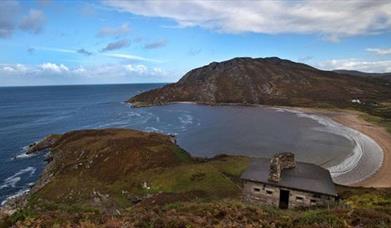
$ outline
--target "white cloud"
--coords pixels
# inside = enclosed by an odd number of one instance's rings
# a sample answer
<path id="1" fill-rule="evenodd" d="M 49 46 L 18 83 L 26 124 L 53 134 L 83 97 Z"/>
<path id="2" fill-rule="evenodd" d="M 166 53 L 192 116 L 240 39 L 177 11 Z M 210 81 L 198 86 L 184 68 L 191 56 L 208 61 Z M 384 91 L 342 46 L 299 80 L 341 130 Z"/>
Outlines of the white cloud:
<path id="1" fill-rule="evenodd" d="M 115 41 L 107 44 L 106 47 L 105 47 L 101 50 L 102 52 L 116 50 L 116 49 L 120 49 L 126 47 L 128 47 L 130 43 L 128 39 L 124 39 L 116 41 Z"/>
<path id="2" fill-rule="evenodd" d="M 100 37 L 115 36 L 119 36 L 128 34 L 130 32 L 130 28 L 129 28 L 128 24 L 125 23 L 118 27 L 102 27 L 98 33 L 97 36 Z"/>
<path id="3" fill-rule="evenodd" d="M 152 76 L 162 77 L 167 75 L 166 71 L 160 68 L 156 67 L 149 67 L 145 65 L 141 64 L 106 64 L 98 66 L 94 66 L 86 67 L 81 66 L 72 68 L 67 66 L 63 64 L 57 64 L 48 62 L 39 65 L 29 66 L 21 64 L 0 64 L 0 78 L 3 76 L 38 76 L 36 77 L 45 76 L 49 76 L 53 78 L 60 77 L 74 76 L 77 81 L 77 77 L 92 78 L 103 78 L 108 79 L 118 77 L 131 77 L 138 76 L 147 77 Z M 156 77 L 154 78 L 150 78 L 150 82 L 156 80 Z"/>
<path id="4" fill-rule="evenodd" d="M 126 70 L 133 73 L 134 72 L 140 74 L 145 74 L 147 72 L 148 68 L 144 65 L 133 65 L 129 64 L 124 66 Z"/>
<path id="5" fill-rule="evenodd" d="M 158 63 L 162 63 L 163 61 L 155 59 L 150 58 L 146 58 L 141 56 L 134 55 L 122 53 L 96 53 L 97 56 L 103 56 L 121 59 L 133 61 L 140 61 Z M 79 54 L 79 51 L 81 50 L 75 50 L 62 48 L 44 47 L 33 47 L 33 49 L 47 51 L 58 52 L 62 53 Z"/>
<path id="6" fill-rule="evenodd" d="M 87 72 L 87 70 L 83 67 L 77 67 L 79 68 L 75 68 L 73 71 L 74 73 L 79 74 L 83 74 Z"/>
<path id="7" fill-rule="evenodd" d="M 390 55 L 391 53 L 391 48 L 387 48 L 389 49 L 385 48 L 384 49 L 378 48 L 367 48 L 366 51 L 371 52 L 378 55 Z"/>
<path id="8" fill-rule="evenodd" d="M 0 38 L 6 38 L 11 36 L 15 29 L 17 22 L 15 16 L 16 15 L 18 14 L 19 10 L 19 3 L 16 1 L 11 0 L 9 1 L 0 1 Z"/>
<path id="9" fill-rule="evenodd" d="M 57 64 L 59 65 L 52 63 L 44 63 L 40 65 L 40 67 L 42 70 L 54 73 L 62 73 L 69 72 L 69 68 L 62 64 Z"/>
<path id="10" fill-rule="evenodd" d="M 167 41 L 163 39 L 161 40 L 160 40 L 148 43 L 144 45 L 144 48 L 147 49 L 158 49 L 166 46 L 167 45 Z"/>
<path id="11" fill-rule="evenodd" d="M 143 16 L 168 18 L 176 21 L 179 27 L 185 27 L 198 26 L 222 32 L 233 33 L 251 32 L 272 34 L 285 33 L 310 33 L 319 34 L 330 40 L 335 41 L 343 37 L 367 34 L 375 34 L 391 31 L 391 1 L 382 1 L 350 0 L 342 1 L 336 0 L 314 1 L 310 0 L 296 1 L 202 1 L 195 0 L 177 1 L 156 0 L 152 1 L 143 0 L 135 1 L 111 0 L 105 0 L 104 3 L 120 11 L 124 11 Z"/>
<path id="12" fill-rule="evenodd" d="M 66 49 L 62 48 L 44 47 L 41 47 L 39 46 L 37 47 L 33 47 L 34 49 L 46 51 L 58 52 L 63 53 L 77 53 L 77 50 Z"/>
<path id="13" fill-rule="evenodd" d="M 2 71 L 8 73 L 26 73 L 24 72 L 28 71 L 28 69 L 25 65 L 21 64 L 17 64 L 11 65 L 2 64 L 1 66 L 0 64 L 0 71 Z"/>
<path id="14" fill-rule="evenodd" d="M 110 57 L 123 59 L 130 60 L 134 61 L 134 60 L 138 61 L 153 62 L 158 63 L 162 62 L 162 61 L 154 59 L 146 58 L 139 56 L 127 54 L 119 53 L 112 53 L 108 54 L 102 54 L 102 55 Z"/>
<path id="15" fill-rule="evenodd" d="M 39 33 L 42 31 L 44 23 L 45 23 L 45 17 L 42 11 L 33 9 L 32 8 L 29 12 L 29 14 L 22 18 L 20 25 L 19 24 L 20 29 L 33 33 Z"/>
<path id="16" fill-rule="evenodd" d="M 315 66 L 325 70 L 334 70 L 339 69 L 350 70 L 354 70 L 373 73 L 378 73 L 391 72 L 391 60 L 374 61 L 370 61 L 355 59 L 333 59 L 335 60 L 330 60 L 319 63 L 315 65 Z"/>

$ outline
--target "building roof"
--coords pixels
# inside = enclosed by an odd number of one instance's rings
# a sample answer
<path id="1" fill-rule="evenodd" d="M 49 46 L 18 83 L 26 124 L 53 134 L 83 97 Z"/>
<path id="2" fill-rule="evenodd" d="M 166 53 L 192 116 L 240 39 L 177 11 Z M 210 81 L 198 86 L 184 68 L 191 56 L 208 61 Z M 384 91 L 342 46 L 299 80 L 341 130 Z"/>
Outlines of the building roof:
<path id="1" fill-rule="evenodd" d="M 308 163 L 300 162 L 296 162 L 296 168 L 284 169 L 281 172 L 281 178 L 279 182 L 271 182 L 268 180 L 269 174 L 270 161 L 267 159 L 255 159 L 251 164 L 247 170 L 241 175 L 241 179 L 256 182 L 299 190 L 329 195 L 336 196 L 335 186 L 333 182 L 330 174 L 328 170 L 316 165 Z"/>

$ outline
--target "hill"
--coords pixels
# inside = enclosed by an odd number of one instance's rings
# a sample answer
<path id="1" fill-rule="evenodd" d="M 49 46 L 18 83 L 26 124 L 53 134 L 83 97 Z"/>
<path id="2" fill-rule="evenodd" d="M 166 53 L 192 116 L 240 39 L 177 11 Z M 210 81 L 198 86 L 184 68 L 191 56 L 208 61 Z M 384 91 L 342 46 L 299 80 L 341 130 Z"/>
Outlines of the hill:
<path id="1" fill-rule="evenodd" d="M 351 188 L 338 186 L 337 190 L 343 201 L 329 208 L 281 210 L 268 206 L 245 204 L 240 199 L 241 187 L 239 176 L 249 163 L 249 158 L 234 156 L 221 156 L 211 159 L 194 159 L 176 145 L 172 137 L 155 133 L 147 133 L 133 130 L 119 129 L 105 129 L 103 130 L 82 130 L 45 138 L 51 144 L 49 162 L 41 178 L 15 213 L 11 215 L 0 215 L 0 227 L 122 227 L 242 227 L 349 227 L 356 226 L 387 227 L 391 225 L 391 189 L 375 189 Z"/>
<path id="2" fill-rule="evenodd" d="M 350 70 L 334 70 L 334 72 L 342 74 L 352 75 L 353 76 L 370 77 L 377 77 L 389 80 L 391 80 L 391 73 L 371 73 L 358 71 Z"/>
<path id="3" fill-rule="evenodd" d="M 202 67 L 194 69 L 187 73 L 176 83 L 167 85 L 161 88 L 142 93 L 129 100 L 135 107 L 166 104 L 172 102 L 188 101 L 208 104 L 231 103 L 276 105 L 299 106 L 352 107 L 352 99 L 358 98 L 362 100 L 375 100 L 379 102 L 391 99 L 391 85 L 383 80 L 375 78 L 362 78 L 330 71 L 323 71 L 307 65 L 286 60 L 275 57 L 270 58 L 236 58 L 221 62 L 214 62 Z"/>
<path id="4" fill-rule="evenodd" d="M 124 129 L 106 129 L 104 130 L 85 130 L 70 132 L 63 135 L 51 146 L 49 163 L 40 179 L 32 189 L 32 196 L 60 203 L 92 205 L 97 206 L 106 195 L 110 196 L 110 204 L 119 206 L 131 205 L 128 196 L 134 200 L 143 199 L 146 195 L 163 191 L 186 194 L 189 189 L 191 195 L 194 193 L 207 195 L 212 198 L 216 196 L 215 192 L 222 188 L 231 189 L 234 183 L 226 179 L 217 161 L 225 161 L 229 163 L 232 157 L 218 158 L 205 162 L 193 158 L 186 152 L 176 145 L 173 137 L 156 133 L 150 133 Z M 228 165 L 223 169 L 225 173 L 238 172 L 245 167 L 247 159 L 243 158 L 236 158 L 237 165 Z M 185 166 L 191 166 L 192 170 L 185 171 L 181 169 Z M 226 194 L 236 194 L 236 191 L 225 191 Z M 235 170 L 235 166 L 240 170 L 234 171 L 224 170 L 231 168 Z M 218 185 L 213 185 L 212 180 L 218 180 Z M 188 180 L 193 176 L 194 181 Z"/>

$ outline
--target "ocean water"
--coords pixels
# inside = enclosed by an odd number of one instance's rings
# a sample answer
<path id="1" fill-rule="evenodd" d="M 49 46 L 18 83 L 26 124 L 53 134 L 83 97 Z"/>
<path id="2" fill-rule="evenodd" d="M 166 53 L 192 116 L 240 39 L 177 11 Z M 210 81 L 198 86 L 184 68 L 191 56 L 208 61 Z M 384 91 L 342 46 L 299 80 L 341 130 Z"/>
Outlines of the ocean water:
<path id="1" fill-rule="evenodd" d="M 16 87 L 0 88 L 0 203 L 8 197 L 27 190 L 39 177 L 45 165 L 44 159 L 45 153 L 27 157 L 24 150 L 26 146 L 52 133 L 63 133 L 74 129 L 121 127 L 175 134 L 179 145 L 195 156 L 206 157 L 211 157 L 218 154 L 237 154 L 255 157 L 268 157 L 277 152 L 286 151 L 294 152 L 298 160 L 315 163 L 327 167 L 336 165 L 351 155 L 356 143 L 347 137 L 333 133 L 318 121 L 297 113 L 266 107 L 211 106 L 188 104 L 174 104 L 163 106 L 135 109 L 125 102 L 130 97 L 143 91 L 162 86 L 162 84 L 130 84 L 124 85 L 55 86 L 35 87 Z"/>

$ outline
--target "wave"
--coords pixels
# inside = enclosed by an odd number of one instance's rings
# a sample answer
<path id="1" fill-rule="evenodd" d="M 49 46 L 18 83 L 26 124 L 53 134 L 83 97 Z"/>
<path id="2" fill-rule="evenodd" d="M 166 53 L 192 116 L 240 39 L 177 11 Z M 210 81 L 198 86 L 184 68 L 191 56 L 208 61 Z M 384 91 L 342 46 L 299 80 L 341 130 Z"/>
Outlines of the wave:
<path id="1" fill-rule="evenodd" d="M 13 158 L 12 157 L 12 161 L 14 159 L 24 159 L 33 157 L 38 155 L 37 153 L 33 153 L 27 154 L 29 147 L 29 145 L 22 147 L 21 153 L 17 155 Z M 34 143 L 40 142 L 38 141 Z"/>
<path id="2" fill-rule="evenodd" d="M 184 115 L 178 117 L 178 118 L 180 122 L 181 123 L 186 125 L 194 123 L 193 122 L 193 116 L 192 116 L 188 114 L 184 114 Z"/>
<path id="3" fill-rule="evenodd" d="M 9 196 L 3 201 L 1 202 L 0 206 L 4 206 L 8 201 L 19 197 L 23 195 L 28 193 L 31 190 L 29 189 L 23 189 L 19 191 L 16 194 Z"/>
<path id="4" fill-rule="evenodd" d="M 153 132 L 162 133 L 164 132 L 154 127 L 147 126 L 149 127 L 145 127 L 144 130 L 148 132 Z"/>
<path id="5" fill-rule="evenodd" d="M 337 176 L 351 172 L 355 168 L 356 168 L 358 164 L 364 153 L 362 143 L 361 144 L 362 138 L 362 133 L 355 130 L 347 127 L 334 121 L 327 117 L 322 117 L 315 115 L 308 114 L 302 113 L 296 113 L 296 115 L 300 117 L 313 119 L 323 126 L 323 128 L 315 128 L 316 130 L 330 133 L 341 136 L 345 138 L 354 143 L 354 147 L 351 154 L 337 165 L 329 167 L 328 168 L 332 176 L 336 177 Z"/>
<path id="6" fill-rule="evenodd" d="M 330 167 L 326 167 L 330 172 L 335 182 L 343 184 L 353 184 L 364 180 L 375 173 L 381 166 L 384 158 L 383 151 L 379 145 L 371 138 L 361 132 L 336 122 L 328 117 L 305 113 L 300 111 L 281 108 L 277 108 L 277 111 L 282 112 L 290 112 L 295 114 L 299 117 L 312 119 L 323 126 L 315 128 L 315 130 L 326 132 L 341 136 L 351 141 L 354 145 L 352 152 L 342 161 L 338 164 Z"/>
<path id="7" fill-rule="evenodd" d="M 36 172 L 36 168 L 30 166 L 24 169 L 22 169 L 17 172 L 11 176 L 3 180 L 3 184 L 0 187 L 0 189 L 9 188 L 15 188 L 17 183 L 21 180 L 21 176 L 27 173 L 29 173 L 30 178 Z"/>

